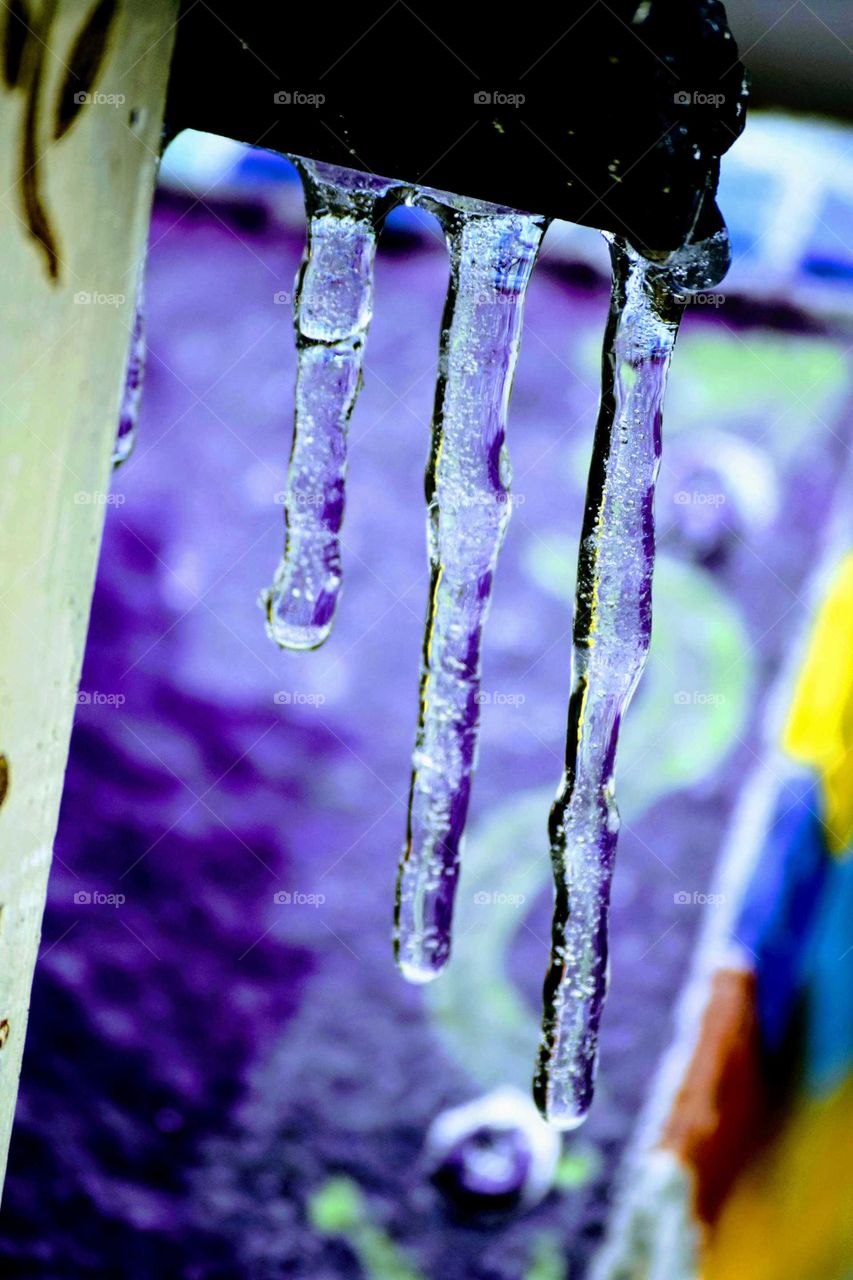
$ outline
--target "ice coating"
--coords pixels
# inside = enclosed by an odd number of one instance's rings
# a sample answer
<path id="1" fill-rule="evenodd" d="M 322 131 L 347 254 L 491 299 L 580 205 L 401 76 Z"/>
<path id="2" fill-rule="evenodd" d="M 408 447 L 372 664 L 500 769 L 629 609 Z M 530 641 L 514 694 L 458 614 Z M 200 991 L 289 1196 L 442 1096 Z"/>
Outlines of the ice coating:
<path id="1" fill-rule="evenodd" d="M 286 497 L 286 546 L 272 588 L 263 595 L 270 635 L 284 648 L 314 649 L 329 635 L 341 579 L 339 536 L 343 514 L 347 427 L 359 388 L 364 344 L 372 311 L 372 275 L 378 229 L 391 197 L 431 210 L 444 228 L 450 252 L 450 282 L 442 327 L 432 441 L 426 480 L 428 550 L 431 573 L 406 832 L 395 898 L 394 944 L 397 963 L 408 980 L 421 984 L 438 976 L 449 958 L 453 904 L 477 745 L 481 637 L 500 545 L 508 521 L 510 472 L 505 439 L 508 404 L 521 334 L 524 296 L 548 220 L 301 159 L 310 231 L 295 298 L 298 359 L 296 420 Z M 660 457 L 661 408 L 666 377 L 686 293 L 714 285 L 728 268 L 729 244 L 723 227 L 703 242 L 690 244 L 661 262 L 649 262 L 622 239 L 610 236 L 613 292 L 604 345 L 602 391 L 579 555 L 566 761 L 549 828 L 556 890 L 550 966 L 545 980 L 543 1028 L 533 1093 L 540 1111 L 555 1127 L 569 1130 L 583 1122 L 591 1103 L 597 1062 L 599 1025 L 607 988 L 607 922 L 618 822 L 613 795 L 613 773 L 620 722 L 645 665 L 651 633 L 651 591 L 654 556 L 653 495 Z"/>
<path id="2" fill-rule="evenodd" d="M 285 498 L 285 551 L 270 589 L 262 594 L 270 636 L 282 647 L 295 650 L 314 649 L 330 635 L 341 582 L 340 532 L 344 511 L 348 424 L 360 388 L 364 346 L 372 314 L 373 272 L 381 200 L 389 186 L 370 176 L 305 160 L 299 162 L 305 191 L 308 226 L 307 248 L 295 283 L 293 301 L 298 360 L 294 433 Z"/>
<path id="3" fill-rule="evenodd" d="M 661 450 L 661 409 L 667 373 L 681 311 L 672 289 L 678 283 L 674 270 L 654 267 L 622 241 L 612 238 L 613 292 L 604 343 L 601 405 L 596 429 L 579 553 L 565 769 L 550 816 L 549 831 L 556 892 L 549 968 L 545 979 L 543 1027 L 533 1093 L 541 1113 L 555 1126 L 569 1130 L 583 1122 L 591 1103 L 597 1062 L 599 1025 L 608 983 L 607 922 L 618 822 L 613 795 L 613 773 L 620 722 L 646 662 L 651 632 L 651 596 L 654 549 L 653 497 Z"/>
<path id="4" fill-rule="evenodd" d="M 510 471 L 505 439 L 508 404 L 520 339 L 525 291 L 546 225 L 543 219 L 512 213 L 475 216 L 459 209 L 434 206 L 449 242 L 451 274 L 442 328 L 431 450 L 425 483 L 431 580 L 421 668 L 419 718 L 413 761 L 406 836 L 397 882 L 394 940 L 396 961 L 404 975 L 413 982 L 427 982 L 439 974 L 449 957 L 452 910 L 476 750 L 481 637 L 498 553 L 510 511 Z"/>
<path id="5" fill-rule="evenodd" d="M 112 460 L 113 466 L 117 467 L 128 459 L 134 448 L 143 386 L 146 350 L 143 273 L 140 271 L 125 377 L 125 381 L 120 409 L 118 429 L 113 449 Z"/>

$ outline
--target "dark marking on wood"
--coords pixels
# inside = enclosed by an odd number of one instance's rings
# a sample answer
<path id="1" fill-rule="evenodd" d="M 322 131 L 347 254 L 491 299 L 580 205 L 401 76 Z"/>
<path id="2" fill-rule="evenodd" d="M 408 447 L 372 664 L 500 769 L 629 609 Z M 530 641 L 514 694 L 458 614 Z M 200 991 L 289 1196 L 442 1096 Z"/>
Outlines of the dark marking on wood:
<path id="1" fill-rule="evenodd" d="M 59 260 L 56 242 L 41 196 L 37 131 L 39 103 L 44 63 L 44 49 L 47 48 L 57 0 L 46 0 L 38 33 L 39 44 L 36 48 L 33 41 L 27 42 L 31 53 L 27 60 L 33 62 L 29 77 L 27 105 L 25 116 L 21 162 L 21 189 L 24 212 L 29 230 L 44 252 L 49 277 L 54 283 L 59 281 Z"/>
<path id="2" fill-rule="evenodd" d="M 4 41 L 3 72 L 6 85 L 10 88 L 14 88 L 20 83 L 24 52 L 31 29 L 30 17 L 25 0 L 9 0 L 7 8 L 7 17 Z"/>
<path id="3" fill-rule="evenodd" d="M 105 57 L 111 26 L 118 6 L 116 0 L 100 0 L 79 33 L 68 59 L 68 70 L 58 99 L 54 131 L 54 138 L 59 139 L 73 126 L 86 102 Z"/>
<path id="4" fill-rule="evenodd" d="M 5 755 L 0 754 L 0 807 L 5 801 L 8 794 L 10 783 L 10 771 L 8 759 Z"/>

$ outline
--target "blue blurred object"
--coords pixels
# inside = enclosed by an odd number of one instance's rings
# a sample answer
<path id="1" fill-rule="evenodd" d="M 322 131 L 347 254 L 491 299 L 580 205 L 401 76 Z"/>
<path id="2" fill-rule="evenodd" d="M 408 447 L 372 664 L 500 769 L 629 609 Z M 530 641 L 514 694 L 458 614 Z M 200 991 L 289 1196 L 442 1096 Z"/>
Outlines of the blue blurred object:
<path id="1" fill-rule="evenodd" d="M 759 1023 L 765 1049 L 771 1056 L 781 1052 L 806 980 L 807 954 L 811 947 L 817 910 L 831 870 L 819 813 L 819 786 L 806 777 L 789 781 L 780 792 L 777 811 L 732 935 L 750 954 L 756 974 Z"/>

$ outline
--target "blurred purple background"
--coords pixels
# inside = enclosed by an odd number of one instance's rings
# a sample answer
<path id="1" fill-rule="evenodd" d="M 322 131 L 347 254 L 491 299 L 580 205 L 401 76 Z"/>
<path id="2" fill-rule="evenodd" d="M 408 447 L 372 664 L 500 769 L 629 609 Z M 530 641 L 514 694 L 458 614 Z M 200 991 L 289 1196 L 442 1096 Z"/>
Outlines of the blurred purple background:
<path id="1" fill-rule="evenodd" d="M 280 654 L 266 638 L 256 599 L 279 558 L 295 364 L 290 310 L 273 299 L 292 287 L 304 233 L 251 194 L 227 201 L 162 192 L 154 214 L 148 275 L 149 360 L 137 452 L 114 478 L 46 918 L 0 1234 L 7 1276 L 264 1280 L 286 1276 L 515 1280 L 558 1258 L 576 1280 L 602 1233 L 615 1170 L 660 1051 L 702 912 L 676 904 L 677 892 L 705 892 L 744 771 L 757 752 L 755 721 L 781 656 L 806 615 L 799 596 L 845 447 L 833 425 L 846 406 L 847 366 L 833 338 L 740 309 L 692 309 L 674 359 L 658 517 L 662 552 L 656 648 L 617 775 L 623 813 L 613 913 L 613 981 L 603 1029 L 600 1087 L 588 1125 L 568 1141 L 558 1186 L 538 1208 L 486 1221 L 467 1217 L 426 1178 L 423 1135 L 437 1113 L 503 1080 L 522 1085 L 532 1062 L 549 927 L 546 813 L 561 767 L 569 675 L 570 600 L 607 291 L 591 267 L 571 269 L 547 248 L 532 283 L 509 434 L 517 497 L 486 632 L 480 761 L 469 822 L 470 887 L 461 891 L 460 944 L 444 994 L 406 987 L 393 967 L 390 942 L 393 881 L 404 824 L 427 577 L 422 486 L 447 262 L 435 223 L 395 223 L 382 241 L 363 393 L 352 421 L 342 603 L 332 640 L 313 655 Z M 360 1188 L 363 1223 L 333 1229 L 315 1199 L 339 1176 Z M 495 953 L 493 1017 L 478 1001 L 476 957 Z M 497 920 L 470 888 L 516 894 L 525 900 Z M 793 404 L 775 372 L 798 362 L 809 390 Z M 743 499 L 743 468 L 762 478 L 755 501 Z"/>

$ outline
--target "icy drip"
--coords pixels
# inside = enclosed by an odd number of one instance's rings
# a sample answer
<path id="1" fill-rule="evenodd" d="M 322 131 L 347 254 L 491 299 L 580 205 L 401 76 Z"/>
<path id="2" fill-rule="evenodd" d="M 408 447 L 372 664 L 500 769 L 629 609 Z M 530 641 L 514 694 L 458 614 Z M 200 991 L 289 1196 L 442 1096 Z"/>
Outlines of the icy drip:
<path id="1" fill-rule="evenodd" d="M 143 273 L 141 272 L 137 289 L 134 316 L 127 362 L 124 387 L 120 409 L 119 423 L 112 456 L 113 467 L 117 467 L 128 459 L 134 448 L 143 386 L 146 351 L 143 286 Z"/>
<path id="2" fill-rule="evenodd" d="M 451 275 L 442 328 L 431 450 L 426 476 L 427 526 L 431 581 L 421 669 L 419 719 L 413 759 L 406 838 L 398 876 L 395 912 L 395 953 L 400 969 L 411 982 L 427 982 L 438 975 L 448 959 L 453 901 L 459 870 L 459 855 L 475 759 L 479 705 L 480 644 L 498 552 L 509 516 L 510 470 L 505 438 L 508 404 L 519 345 L 525 291 L 546 224 L 543 219 L 514 214 L 477 215 L 423 201 L 440 217 L 449 244 Z"/>
<path id="3" fill-rule="evenodd" d="M 431 586 L 421 671 L 419 724 L 414 752 L 406 842 L 400 864 L 395 911 L 395 950 L 399 967 L 412 982 L 427 982 L 441 971 L 449 956 L 451 916 L 476 748 L 481 637 L 497 556 L 509 513 L 509 469 L 505 443 L 507 409 L 520 336 L 524 294 L 546 224 L 546 220 L 301 160 L 309 217 L 308 248 L 295 289 L 298 361 L 296 424 L 287 491 L 285 557 L 264 600 L 270 633 L 283 647 L 313 649 L 328 636 L 340 583 L 339 532 L 343 513 L 346 429 L 360 383 L 363 347 L 371 313 L 376 227 L 390 195 L 432 209 L 444 225 L 451 253 L 451 278 L 442 331 L 432 447 L 426 481 Z M 650 638 L 654 540 L 652 500 L 659 460 L 661 400 L 685 292 L 713 286 L 726 272 L 729 251 L 725 229 L 655 265 L 610 236 L 615 286 L 604 348 L 603 383 L 579 560 L 566 766 L 549 824 L 556 888 L 551 965 L 546 979 L 544 1024 L 534 1093 L 541 1112 L 558 1128 L 571 1129 L 583 1121 L 591 1101 L 597 1056 L 598 1029 L 607 985 L 607 919 L 618 819 L 612 793 L 618 727 L 644 666 Z"/>
<path id="4" fill-rule="evenodd" d="M 305 255 L 295 282 L 294 311 L 298 357 L 295 422 L 285 499 L 285 551 L 271 588 L 262 595 L 271 637 L 283 648 L 305 650 L 320 646 L 330 634 L 341 583 L 340 531 L 344 512 L 348 425 L 360 387 L 364 345 L 372 314 L 373 272 L 377 233 L 378 203 L 387 187 L 372 177 L 303 160 L 300 164 L 306 198 L 308 233 Z"/>
<path id="5" fill-rule="evenodd" d="M 604 345 L 602 398 L 593 451 L 579 554 L 565 770 L 550 817 L 549 831 L 556 890 L 550 965 L 544 985 L 544 1021 L 533 1094 L 542 1114 L 557 1127 L 570 1130 L 582 1122 L 591 1104 L 596 1069 L 599 1025 L 608 982 L 607 922 L 618 822 L 613 795 L 613 772 L 620 721 L 645 665 L 651 630 L 651 595 L 654 548 L 653 496 L 661 448 L 661 404 L 680 311 L 668 282 L 675 279 L 639 256 L 622 241 L 612 239 L 613 293 Z"/>

